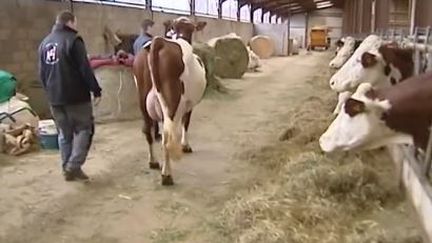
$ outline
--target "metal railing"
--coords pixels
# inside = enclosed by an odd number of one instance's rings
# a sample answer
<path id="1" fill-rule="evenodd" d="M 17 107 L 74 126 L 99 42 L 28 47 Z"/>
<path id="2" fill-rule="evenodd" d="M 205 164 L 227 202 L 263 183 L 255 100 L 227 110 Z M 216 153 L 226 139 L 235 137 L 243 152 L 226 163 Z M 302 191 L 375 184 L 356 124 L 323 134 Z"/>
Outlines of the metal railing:
<path id="1" fill-rule="evenodd" d="M 432 71 L 432 30 L 430 26 L 428 27 L 416 27 L 413 35 L 409 35 L 409 30 L 405 28 L 406 29 L 396 29 L 380 30 L 378 33 L 383 40 L 390 42 L 395 42 L 399 43 L 402 47 L 406 48 L 410 48 L 414 50 L 414 75 L 419 75 L 428 71 Z M 424 156 L 418 156 L 417 160 L 422 169 L 421 173 L 429 179 L 431 175 L 432 165 L 432 134 L 430 131 L 429 138 L 427 148 L 423 153 L 418 153 Z M 430 130 L 432 132 L 432 125 Z"/>

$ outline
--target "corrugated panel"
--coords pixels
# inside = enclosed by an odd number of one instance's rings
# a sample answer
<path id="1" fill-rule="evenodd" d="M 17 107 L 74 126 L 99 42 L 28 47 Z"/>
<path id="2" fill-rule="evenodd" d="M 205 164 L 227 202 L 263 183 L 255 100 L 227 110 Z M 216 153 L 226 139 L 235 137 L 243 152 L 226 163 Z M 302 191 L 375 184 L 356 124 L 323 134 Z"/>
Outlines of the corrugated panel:
<path id="1" fill-rule="evenodd" d="M 389 18 L 389 0 L 377 0 L 376 3 L 376 28 L 379 29 L 386 29 L 388 28 Z"/>
<path id="2" fill-rule="evenodd" d="M 430 0 L 417 0 L 417 4 L 415 18 L 415 26 L 425 27 L 428 26 L 432 26 L 432 1 Z"/>

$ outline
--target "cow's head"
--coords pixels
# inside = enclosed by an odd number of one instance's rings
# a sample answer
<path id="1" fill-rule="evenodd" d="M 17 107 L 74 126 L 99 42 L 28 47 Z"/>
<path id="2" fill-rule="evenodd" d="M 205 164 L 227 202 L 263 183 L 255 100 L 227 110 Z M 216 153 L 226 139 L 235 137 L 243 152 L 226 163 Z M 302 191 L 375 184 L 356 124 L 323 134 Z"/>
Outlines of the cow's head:
<path id="1" fill-rule="evenodd" d="M 192 35 L 194 31 L 199 31 L 204 29 L 207 24 L 206 22 L 200 21 L 195 23 L 190 20 L 189 18 L 185 17 L 180 17 L 176 19 L 164 22 L 166 36 L 172 38 L 181 38 L 189 42 L 190 44 L 192 41 Z"/>
<path id="2" fill-rule="evenodd" d="M 345 102 L 341 111 L 323 135 L 319 139 L 321 149 L 326 152 L 374 149 L 389 144 L 408 143 L 412 143 L 412 138 L 405 134 L 397 132 L 389 128 L 383 120 L 387 111 L 391 108 L 389 100 L 378 100 L 374 95 L 374 91 L 370 83 L 363 83 L 358 88 L 354 94 Z"/>
<path id="3" fill-rule="evenodd" d="M 336 56 L 333 58 L 329 65 L 331 68 L 335 68 L 337 69 L 339 68 L 347 61 L 354 51 L 356 40 L 352 37 L 346 37 L 343 43 L 341 40 L 337 41 L 340 42 L 336 44 L 338 48 Z"/>
<path id="4" fill-rule="evenodd" d="M 365 82 L 373 82 L 373 80 L 365 80 L 362 78 L 368 77 L 368 75 L 374 77 L 370 74 L 363 73 L 364 69 L 362 65 L 362 56 L 365 52 L 369 52 L 375 54 L 382 43 L 382 41 L 380 37 L 372 35 L 367 37 L 343 66 L 331 77 L 330 82 L 330 87 L 334 90 L 338 92 L 348 91 L 356 88 L 360 83 Z M 355 45 L 355 41 L 353 44 Z"/>

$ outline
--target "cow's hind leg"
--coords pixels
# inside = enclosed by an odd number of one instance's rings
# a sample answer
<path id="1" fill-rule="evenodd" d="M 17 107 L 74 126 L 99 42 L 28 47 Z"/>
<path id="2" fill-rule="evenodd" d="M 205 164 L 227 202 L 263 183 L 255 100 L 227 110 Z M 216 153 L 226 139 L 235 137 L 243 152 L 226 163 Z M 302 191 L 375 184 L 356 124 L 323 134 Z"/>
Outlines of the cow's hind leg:
<path id="1" fill-rule="evenodd" d="M 192 111 L 190 111 L 184 115 L 183 120 L 182 136 L 181 141 L 182 149 L 184 153 L 191 153 L 193 152 L 191 147 L 190 146 L 188 138 L 188 128 L 189 128 Z"/>
<path id="2" fill-rule="evenodd" d="M 149 165 L 150 169 L 155 169 L 159 170 L 160 168 L 160 164 L 156 161 L 155 157 L 154 148 L 154 140 L 152 132 L 152 130 L 155 130 L 153 123 L 153 121 L 149 117 L 144 119 L 144 123 L 143 132 L 145 134 L 146 138 L 149 148 Z"/>
<path id="3" fill-rule="evenodd" d="M 162 185 L 165 186 L 169 186 L 174 185 L 174 182 L 172 176 L 171 166 L 169 154 L 167 149 L 166 148 L 166 143 L 165 145 L 166 139 L 165 141 L 166 137 L 164 133 L 163 141 L 164 159 L 164 161 L 162 167 L 162 171 L 161 175 L 162 179 Z"/>
<path id="4" fill-rule="evenodd" d="M 155 141 L 160 142 L 162 140 L 162 136 L 159 132 L 159 123 L 156 121 L 154 121 L 154 135 Z"/>

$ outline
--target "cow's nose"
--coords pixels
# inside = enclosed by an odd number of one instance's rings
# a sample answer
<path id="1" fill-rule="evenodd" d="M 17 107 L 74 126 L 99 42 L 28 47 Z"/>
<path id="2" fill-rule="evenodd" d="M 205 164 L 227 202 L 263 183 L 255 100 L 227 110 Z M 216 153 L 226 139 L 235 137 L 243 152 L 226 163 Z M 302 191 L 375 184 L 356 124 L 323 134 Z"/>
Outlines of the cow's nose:
<path id="1" fill-rule="evenodd" d="M 330 84 L 332 86 L 336 85 L 335 84 L 335 81 L 331 81 Z"/>

